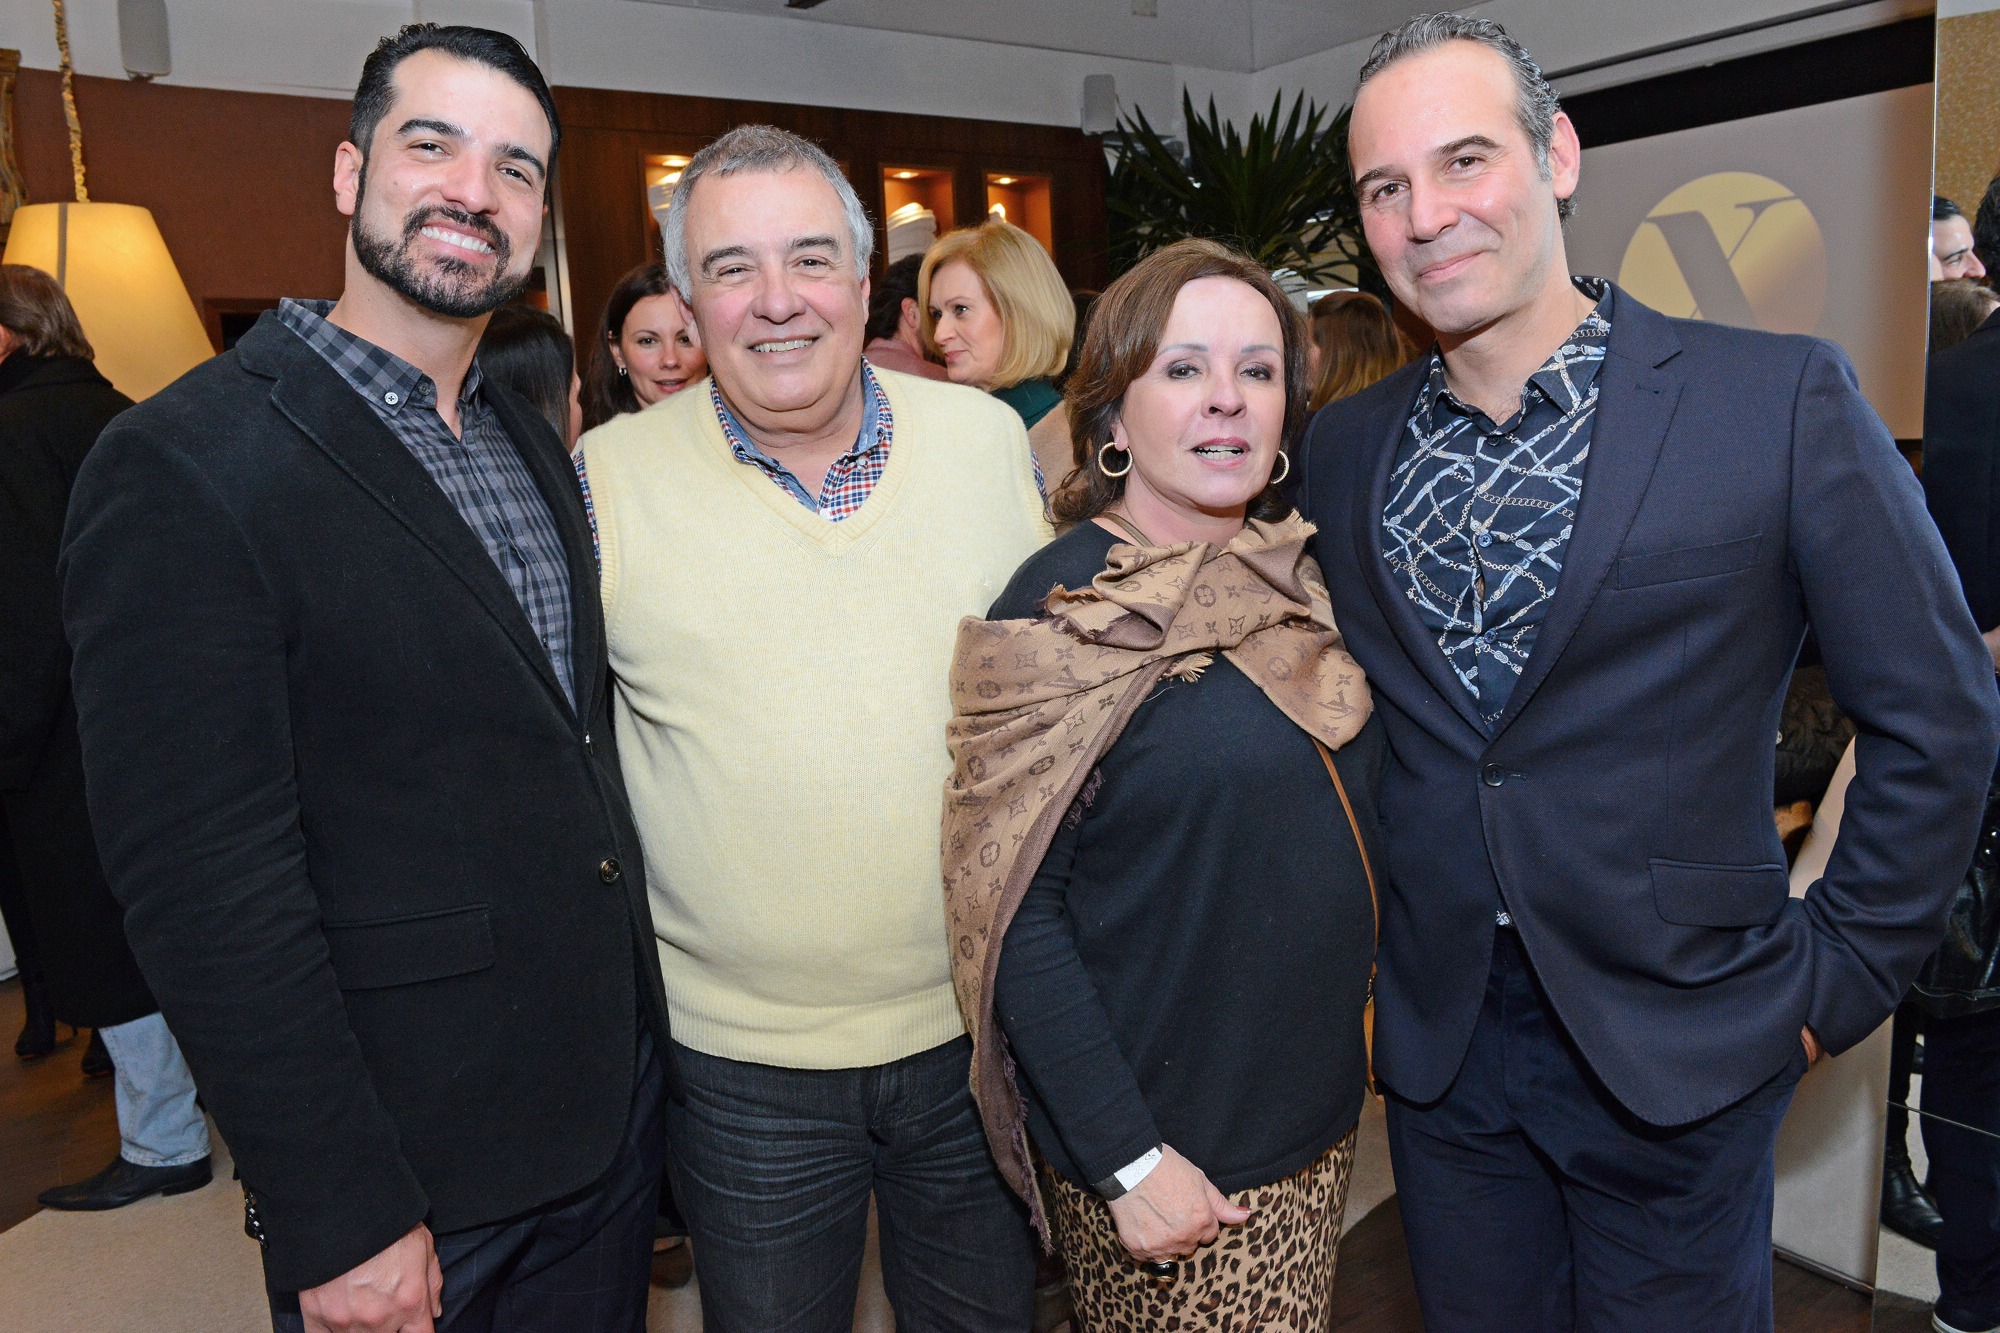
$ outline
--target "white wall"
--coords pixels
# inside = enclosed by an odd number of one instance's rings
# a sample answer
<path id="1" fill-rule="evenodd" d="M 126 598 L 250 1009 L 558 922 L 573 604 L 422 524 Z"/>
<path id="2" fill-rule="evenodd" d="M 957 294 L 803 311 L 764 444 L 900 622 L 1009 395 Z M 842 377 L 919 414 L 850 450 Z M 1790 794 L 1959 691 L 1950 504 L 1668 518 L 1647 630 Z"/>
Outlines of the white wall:
<path id="1" fill-rule="evenodd" d="M 952 38 L 809 23 L 792 19 L 610 0 L 547 0 L 552 79 L 558 83 L 1074 126 L 1080 119 L 1083 77 L 1095 73 L 1113 74 L 1124 102 L 1142 106 L 1153 120 L 1174 119 L 1182 79 L 1236 100 L 1249 81 L 1246 75 Z"/>
<path id="2" fill-rule="evenodd" d="M 378 37 L 413 19 L 474 23 L 510 32 L 536 51 L 552 83 L 1034 123 L 1077 125 L 1085 74 L 1110 73 L 1125 104 L 1141 106 L 1157 125 L 1179 125 L 1179 92 L 1185 82 L 1202 106 L 1212 92 L 1226 116 L 1245 117 L 1250 75 L 961 39 L 842 27 L 793 19 L 615 0 L 353 0 L 168 0 L 175 71 L 163 83 L 326 96 L 349 96 L 363 59 Z M 115 0 L 69 0 L 72 54 L 79 73 L 121 78 Z M 28 67 L 51 69 L 58 64 L 49 0 L 0 0 L 0 45 L 19 47 Z"/>
<path id="3" fill-rule="evenodd" d="M 1488 0 L 1466 9 L 1503 24 L 1553 78 L 1570 69 L 1710 37 L 1825 8 L 1819 0 Z M 1590 81 L 1591 86 L 1626 81 L 1716 59 L 1732 57 L 1928 11 L 1928 1 L 1877 0 L 1872 4 L 1803 21 L 1784 30 L 1766 29 L 1729 40 L 1727 49 L 1661 57 L 1646 67 L 1614 72 Z M 1326 104 L 1341 105 L 1352 99 L 1358 73 L 1374 40 L 1365 39 L 1258 71 L 1251 76 L 1250 102 L 1267 106 L 1275 92 L 1289 97 L 1301 89 Z M 1557 80 L 1560 91 L 1579 92 L 1574 80 Z"/>
<path id="4" fill-rule="evenodd" d="M 174 73 L 162 83 L 325 96 L 350 96 L 363 59 L 380 36 L 417 17 L 448 22 L 473 22 L 507 31 L 533 46 L 535 31 L 533 0 L 228 0 L 168 0 Z M 74 64 L 79 73 L 122 78 L 115 0 L 70 0 L 67 6 Z M 46 0 L 0 0 L 0 44 L 20 48 L 25 66 L 50 70 L 58 65 L 51 8 Z"/>
<path id="5" fill-rule="evenodd" d="M 553 83 L 1047 124 L 1077 124 L 1085 74 L 1112 73 L 1125 106 L 1140 106 L 1158 127 L 1178 128 L 1180 91 L 1186 86 L 1201 108 L 1212 94 L 1224 115 L 1241 123 L 1281 93 L 1304 90 L 1326 104 L 1347 102 L 1370 40 L 1353 42 L 1250 74 L 929 35 L 844 27 L 789 18 L 620 0 L 168 0 L 175 72 L 164 83 L 341 97 L 350 94 L 364 56 L 379 36 L 412 19 L 483 24 L 511 32 L 536 51 Z M 1504 22 L 1552 72 L 1820 7 L 1815 0 L 1488 0 L 1475 10 Z M 74 60 L 81 73 L 120 77 L 115 0 L 68 0 Z M 29 67 L 55 68 L 57 60 L 48 0 L 0 0 L 0 45 L 19 47 Z M 1983 0 L 1945 0 L 1963 7 Z"/>

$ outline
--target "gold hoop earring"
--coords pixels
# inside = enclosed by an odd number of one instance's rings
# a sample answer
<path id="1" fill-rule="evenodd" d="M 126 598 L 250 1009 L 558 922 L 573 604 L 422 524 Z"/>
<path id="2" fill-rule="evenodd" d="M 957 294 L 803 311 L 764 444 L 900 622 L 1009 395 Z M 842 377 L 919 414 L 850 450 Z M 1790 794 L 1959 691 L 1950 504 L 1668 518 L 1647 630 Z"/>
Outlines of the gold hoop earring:
<path id="1" fill-rule="evenodd" d="M 1120 471 L 1114 472 L 1110 470 L 1105 460 L 1105 452 L 1118 447 L 1111 441 L 1107 441 L 1099 449 L 1097 459 L 1101 473 L 1108 478 L 1121 478 L 1127 475 L 1131 470 L 1132 462 L 1128 451 L 1120 451 L 1127 452 L 1126 467 Z"/>
<path id="2" fill-rule="evenodd" d="M 1280 485 L 1289 475 L 1289 456 L 1281 450 L 1279 454 L 1279 460 L 1284 469 L 1268 479 L 1267 485 Z"/>

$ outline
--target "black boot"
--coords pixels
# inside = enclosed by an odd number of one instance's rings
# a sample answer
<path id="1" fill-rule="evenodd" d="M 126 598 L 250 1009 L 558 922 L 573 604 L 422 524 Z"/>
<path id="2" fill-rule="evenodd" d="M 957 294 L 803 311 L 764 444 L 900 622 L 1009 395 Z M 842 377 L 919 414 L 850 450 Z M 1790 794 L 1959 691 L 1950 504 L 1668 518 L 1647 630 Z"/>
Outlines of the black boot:
<path id="1" fill-rule="evenodd" d="M 29 976 L 23 973 L 23 996 L 26 1014 L 23 1028 L 14 1046 L 16 1055 L 25 1062 L 48 1056 L 56 1046 L 56 1021 L 53 1015 L 47 980 L 39 975 Z"/>
<path id="2" fill-rule="evenodd" d="M 81 1062 L 81 1070 L 85 1078 L 93 1079 L 109 1076 L 116 1071 L 113 1060 L 98 1031 L 93 1028 L 89 1042 Z"/>
<path id="3" fill-rule="evenodd" d="M 1942 1231 L 1943 1220 L 1932 1202 L 1916 1181 L 1906 1145 L 1891 1142 L 1885 1152 L 1880 1215 L 1882 1224 L 1892 1231 L 1924 1247 L 1936 1250 Z"/>

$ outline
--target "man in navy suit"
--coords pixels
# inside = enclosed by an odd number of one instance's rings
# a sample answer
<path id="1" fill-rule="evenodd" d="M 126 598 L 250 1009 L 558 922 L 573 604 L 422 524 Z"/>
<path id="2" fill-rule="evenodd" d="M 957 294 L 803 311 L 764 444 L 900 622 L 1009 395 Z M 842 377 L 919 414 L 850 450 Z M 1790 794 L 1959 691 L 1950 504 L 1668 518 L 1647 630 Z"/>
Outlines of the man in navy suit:
<path id="1" fill-rule="evenodd" d="M 1395 754 L 1381 794 L 1390 882 L 1383 896 L 1375 1069 L 1388 1091 L 1391 1149 L 1422 1312 L 1429 1330 L 1769 1330 L 1774 1139 L 1797 1080 L 1822 1052 L 1848 1049 L 1885 1020 L 1933 946 L 1970 853 L 2000 726 L 1994 674 L 1912 477 L 1839 350 L 1825 342 L 1664 318 L 1602 280 L 1570 277 L 1561 227 L 1579 178 L 1578 137 L 1531 58 L 1495 23 L 1427 15 L 1382 38 L 1362 73 L 1349 137 L 1366 236 L 1396 297 L 1437 334 L 1434 351 L 1320 416 L 1304 449 L 1301 490 L 1347 644 L 1367 672 Z M 1817 632 L 1834 697 L 1858 725 L 1857 772 L 1827 875 L 1795 902 L 1771 811 L 1775 735 L 1786 682 L 1809 620 Z"/>

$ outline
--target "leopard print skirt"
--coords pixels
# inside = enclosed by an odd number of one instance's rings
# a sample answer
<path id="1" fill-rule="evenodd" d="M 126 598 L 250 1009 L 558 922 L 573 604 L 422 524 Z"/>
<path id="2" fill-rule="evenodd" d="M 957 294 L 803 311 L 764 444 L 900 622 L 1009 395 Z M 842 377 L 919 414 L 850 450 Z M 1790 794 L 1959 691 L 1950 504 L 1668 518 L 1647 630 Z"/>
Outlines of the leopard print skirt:
<path id="1" fill-rule="evenodd" d="M 1352 1131 L 1305 1169 L 1274 1183 L 1229 1195 L 1231 1201 L 1254 1211 L 1242 1226 L 1223 1228 L 1219 1239 L 1179 1265 L 1174 1278 L 1159 1278 L 1140 1268 L 1120 1242 L 1108 1205 L 1096 1194 L 1069 1182 L 1043 1164 L 1040 1171 L 1044 1198 L 1057 1245 L 1068 1268 L 1079 1333 L 1163 1333 L 1214 1329 L 1219 1333 L 1320 1333 L 1330 1327 L 1337 1244 L 1341 1233 L 1356 1136 Z"/>

